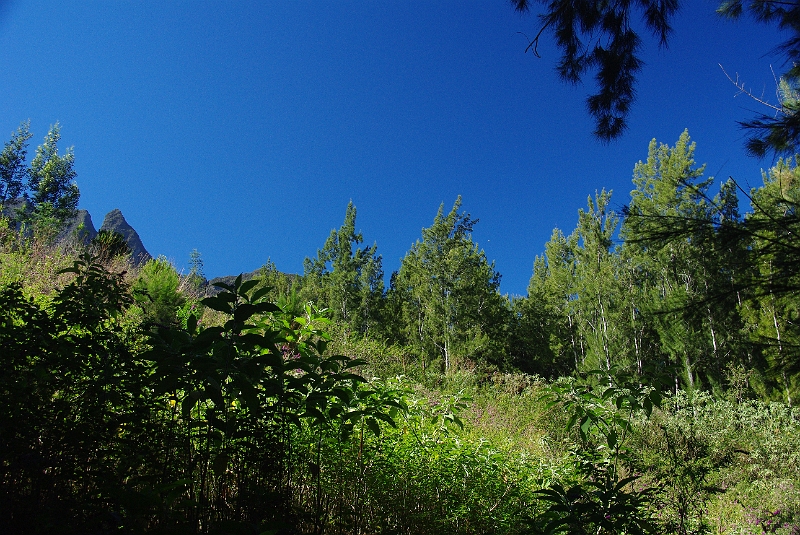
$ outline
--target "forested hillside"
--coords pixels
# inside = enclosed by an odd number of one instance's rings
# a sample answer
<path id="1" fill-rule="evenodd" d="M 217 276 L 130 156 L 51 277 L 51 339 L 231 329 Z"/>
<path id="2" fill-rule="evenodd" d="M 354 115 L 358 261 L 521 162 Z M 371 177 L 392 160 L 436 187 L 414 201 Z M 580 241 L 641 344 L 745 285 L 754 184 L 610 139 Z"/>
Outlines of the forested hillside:
<path id="1" fill-rule="evenodd" d="M 315 257 L 306 259 L 304 276 L 284 279 L 269 265 L 263 269 L 277 299 L 286 295 L 327 308 L 333 321 L 348 336 L 398 346 L 417 367 L 445 373 L 460 367 L 488 375 L 500 371 L 521 370 L 550 379 L 597 370 L 624 370 L 647 379 L 654 368 L 670 375 L 671 390 L 702 390 L 720 394 L 743 375 L 757 397 L 791 403 L 798 391 L 798 351 L 797 298 L 799 258 L 795 236 L 797 232 L 798 172 L 795 161 L 781 160 L 761 177 L 762 185 L 745 192 L 732 180 L 721 182 L 705 175 L 704 167 L 694 161 L 694 145 L 685 131 L 672 147 L 653 140 L 644 159 L 633 166 L 633 190 L 616 203 L 608 191 L 595 192 L 579 212 L 574 231 L 555 230 L 542 255 L 535 258 L 527 297 L 499 295 L 500 275 L 471 236 L 478 220 L 462 210 L 460 197 L 449 210 L 442 204 L 432 223 L 413 244 L 386 287 L 377 243 L 363 248 L 364 236 L 356 231 L 356 207 L 349 204 L 343 225 L 332 233 Z M 740 198 L 750 205 L 740 211 Z"/>
<path id="2" fill-rule="evenodd" d="M 0 225 L 0 344 L 3 367 L 0 395 L 0 508 L 7 533 L 800 533 L 800 418 L 795 408 L 800 382 L 798 313 L 798 169 L 796 160 L 779 160 L 751 191 L 707 176 L 685 131 L 672 146 L 653 141 L 633 171 L 633 191 L 618 202 L 606 190 L 590 195 L 571 232 L 557 229 L 534 262 L 527 296 L 500 295 L 500 274 L 471 235 L 479 221 L 461 209 L 462 198 L 441 207 L 391 276 L 384 273 L 378 244 L 370 244 L 358 229 L 356 206 L 347 205 L 343 223 L 306 262 L 303 275 L 284 275 L 268 260 L 255 278 L 224 281 L 210 295 L 199 251 L 191 254 L 191 271 L 183 276 L 162 256 L 137 267 L 122 236 L 102 231 L 90 243 L 55 241 L 78 202 L 71 154 L 58 155 L 56 127 L 27 163 L 27 124 L 6 144 L 0 160 L 0 207 L 27 205 L 5 213 Z"/>

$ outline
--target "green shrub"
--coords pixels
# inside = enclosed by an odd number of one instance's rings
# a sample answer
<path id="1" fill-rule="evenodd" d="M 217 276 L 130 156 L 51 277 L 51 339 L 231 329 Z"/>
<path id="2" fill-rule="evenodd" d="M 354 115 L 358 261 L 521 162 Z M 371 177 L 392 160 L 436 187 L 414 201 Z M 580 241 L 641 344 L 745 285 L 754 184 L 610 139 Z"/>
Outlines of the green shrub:
<path id="1" fill-rule="evenodd" d="M 655 512 L 665 530 L 676 533 L 696 533 L 706 531 L 721 533 L 800 533 L 800 473 L 800 412 L 782 403 L 768 403 L 752 400 L 718 400 L 703 392 L 686 393 L 680 392 L 666 400 L 663 412 L 657 414 L 653 421 L 639 425 L 636 447 L 644 477 L 655 489 Z"/>
<path id="2" fill-rule="evenodd" d="M 328 528 L 336 533 L 459 534 L 501 534 L 520 533 L 532 503 L 537 462 L 523 452 L 512 453 L 495 447 L 487 440 L 473 439 L 463 432 L 461 416 L 469 400 L 458 394 L 442 394 L 435 402 L 415 394 L 415 384 L 403 378 L 386 380 L 374 380 L 364 386 L 380 399 L 396 399 L 406 410 L 396 420 L 396 427 L 380 421 L 380 433 L 370 432 L 369 420 L 362 420 L 348 440 L 342 441 L 331 435 L 312 462 L 320 471 L 324 491 L 317 502 L 308 495 L 303 502 L 307 511 L 316 503 L 325 504 L 321 516 L 329 519 Z M 315 433 L 308 429 L 307 451 L 316 451 Z M 301 487 L 312 488 L 311 481 Z"/>
<path id="3" fill-rule="evenodd" d="M 170 262 L 165 257 L 161 256 L 156 259 L 149 260 L 141 269 L 132 286 L 135 301 L 144 311 L 146 321 L 152 324 L 163 326 L 176 326 L 178 321 L 177 312 L 186 299 L 179 291 L 180 278 L 177 272 Z"/>
<path id="4" fill-rule="evenodd" d="M 117 232 L 103 229 L 94 237 L 90 243 L 90 247 L 93 253 L 101 263 L 108 263 L 118 257 L 123 257 L 127 259 L 131 253 L 131 248 L 127 243 L 123 235 Z"/>
<path id="5" fill-rule="evenodd" d="M 68 279 L 61 271 L 71 266 L 78 256 L 78 251 L 58 247 L 31 237 L 26 238 L 16 232 L 12 232 L 4 243 L 0 244 L 0 285 L 6 285 L 15 282 L 20 283 L 25 295 L 39 299 L 47 296 L 51 296 L 56 289 L 66 283 Z"/>

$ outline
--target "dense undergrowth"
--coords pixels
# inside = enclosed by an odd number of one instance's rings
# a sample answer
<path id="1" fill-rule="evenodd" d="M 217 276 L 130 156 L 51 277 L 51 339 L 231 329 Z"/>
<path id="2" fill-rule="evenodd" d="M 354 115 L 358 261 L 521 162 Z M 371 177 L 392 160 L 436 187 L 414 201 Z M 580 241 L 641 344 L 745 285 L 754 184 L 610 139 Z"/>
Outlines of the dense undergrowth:
<path id="1" fill-rule="evenodd" d="M 665 394 L 619 376 L 546 381 L 540 377 L 466 363 L 444 374 L 417 360 L 403 348 L 349 335 L 309 304 L 270 303 L 258 282 L 235 282 L 215 297 L 202 299 L 164 267 L 135 269 L 118 257 L 102 261 L 78 248 L 71 252 L 7 234 L 0 249 L 0 337 L 3 370 L 0 388 L 0 513 L 5 533 L 253 533 L 399 534 L 634 533 L 800 533 L 800 413 L 784 404 L 751 400 L 746 383 L 716 397 L 700 391 Z M 170 302 L 171 319 L 156 304 Z"/>

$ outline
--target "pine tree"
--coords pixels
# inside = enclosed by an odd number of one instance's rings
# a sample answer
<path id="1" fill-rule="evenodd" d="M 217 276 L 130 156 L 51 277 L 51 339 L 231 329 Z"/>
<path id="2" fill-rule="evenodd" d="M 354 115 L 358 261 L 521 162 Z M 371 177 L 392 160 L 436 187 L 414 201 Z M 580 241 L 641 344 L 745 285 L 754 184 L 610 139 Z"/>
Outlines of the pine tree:
<path id="1" fill-rule="evenodd" d="M 562 55 L 555 70 L 566 83 L 578 84 L 593 72 L 597 87 L 596 93 L 587 97 L 587 108 L 595 122 L 595 134 L 600 140 L 608 141 L 620 137 L 626 129 L 626 122 L 635 98 L 636 77 L 643 66 L 641 52 L 644 42 L 641 35 L 651 33 L 661 47 L 666 47 L 672 29 L 671 24 L 681 4 L 678 0 L 651 0 L 608 2 L 562 0 L 511 0 L 511 4 L 520 12 L 527 12 L 536 4 L 543 4 L 538 32 L 527 47 L 538 57 L 539 40 L 547 32 L 551 32 Z M 795 155 L 800 145 L 800 9 L 796 2 L 767 0 L 721 0 L 717 9 L 718 15 L 730 19 L 738 19 L 745 13 L 758 22 L 772 24 L 785 32 L 785 39 L 776 49 L 783 53 L 789 69 L 778 80 L 778 105 L 767 104 L 769 110 L 750 121 L 743 122 L 739 125 L 752 134 L 746 141 L 745 148 L 751 155 L 762 157 L 770 153 L 787 156 Z"/>
<path id="2" fill-rule="evenodd" d="M 750 335 L 763 356 L 768 385 L 775 385 L 788 403 L 792 404 L 800 385 L 800 300 L 797 293 L 800 288 L 800 248 L 797 243 L 797 234 L 800 229 L 797 207 L 800 202 L 800 168 L 782 160 L 763 175 L 763 185 L 750 191 L 754 211 L 746 218 L 746 228 L 753 244 L 748 249 L 753 267 L 753 280 L 748 284 L 747 293 L 751 297 L 743 308 L 748 324 Z"/>
<path id="3" fill-rule="evenodd" d="M 21 196 L 24 190 L 28 173 L 26 162 L 28 142 L 32 136 L 29 130 L 30 125 L 29 121 L 22 123 L 18 129 L 6 143 L 0 157 L 0 211 L 4 206 L 6 201 L 15 199 Z"/>
<path id="4" fill-rule="evenodd" d="M 640 162 L 635 166 L 633 182 L 635 186 L 621 231 L 625 244 L 624 256 L 637 266 L 638 275 L 631 283 L 642 293 L 641 311 L 654 322 L 653 328 L 658 334 L 661 348 L 671 361 L 673 368 L 689 388 L 700 387 L 702 377 L 716 384 L 721 382 L 726 359 L 738 350 L 736 333 L 740 328 L 732 286 L 736 273 L 731 262 L 736 255 L 736 247 L 718 240 L 739 217 L 735 195 L 731 194 L 731 185 L 724 186 L 718 196 L 712 200 L 708 191 L 714 178 L 702 178 L 705 167 L 696 165 L 693 157 L 695 146 L 685 131 L 673 147 L 651 141 L 646 162 Z"/>
<path id="5" fill-rule="evenodd" d="M 613 365 L 626 365 L 618 360 L 625 343 L 619 337 L 618 327 L 619 323 L 620 295 L 617 273 L 617 258 L 613 249 L 613 236 L 616 231 L 618 220 L 615 213 L 609 209 L 611 194 L 603 190 L 593 198 L 589 197 L 587 210 L 579 210 L 578 226 L 576 230 L 579 245 L 575 249 L 575 255 L 578 331 L 585 344 L 590 369 L 610 370 Z"/>
<path id="6" fill-rule="evenodd" d="M 58 146 L 61 137 L 59 124 L 55 123 L 45 137 L 44 143 L 37 148 L 35 156 L 30 165 L 28 185 L 29 199 L 33 207 L 34 217 L 42 221 L 52 218 L 60 224 L 75 214 L 80 195 L 77 184 L 73 181 L 77 175 L 74 169 L 74 154 L 72 148 L 68 149 L 64 155 L 59 155 Z"/>
<path id="7" fill-rule="evenodd" d="M 505 361 L 505 333 L 508 310 L 499 290 L 500 275 L 471 238 L 472 229 L 477 222 L 467 213 L 459 213 L 462 199 L 459 195 L 450 212 L 445 215 L 442 203 L 431 227 L 422 229 L 422 239 L 417 241 L 403 259 L 394 282 L 396 292 L 402 300 L 406 341 L 426 360 L 440 360 L 442 371 L 447 372 L 461 359 L 486 360 L 501 363 Z"/>
<path id="8" fill-rule="evenodd" d="M 573 233 L 568 238 L 559 230 L 555 228 L 550 239 L 545 245 L 544 256 L 537 256 L 534 262 L 533 273 L 529 283 L 526 298 L 515 302 L 515 310 L 519 315 L 514 333 L 515 339 L 511 346 L 512 354 L 521 354 L 515 359 L 521 368 L 548 377 L 557 377 L 577 370 L 584 361 L 585 347 L 579 338 L 577 330 L 575 252 L 577 245 L 577 235 Z"/>
<path id="9" fill-rule="evenodd" d="M 344 221 L 341 228 L 332 230 L 322 249 L 318 250 L 316 258 L 306 258 L 304 265 L 304 277 L 303 296 L 309 300 L 316 300 L 329 309 L 332 319 L 346 325 L 354 332 L 365 334 L 380 320 L 380 306 L 383 295 L 383 276 L 381 256 L 377 254 L 377 246 L 357 248 L 363 241 L 363 234 L 356 232 L 356 208 L 351 201 L 347 207 Z"/>

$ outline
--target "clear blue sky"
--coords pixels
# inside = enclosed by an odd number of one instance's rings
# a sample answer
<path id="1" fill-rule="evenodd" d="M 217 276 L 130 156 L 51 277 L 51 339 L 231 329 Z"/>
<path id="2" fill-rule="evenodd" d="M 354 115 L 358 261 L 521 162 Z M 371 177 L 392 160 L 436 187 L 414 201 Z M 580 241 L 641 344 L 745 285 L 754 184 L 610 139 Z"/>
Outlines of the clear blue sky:
<path id="1" fill-rule="evenodd" d="M 583 101 L 592 83 L 576 88 L 560 83 L 552 69 L 558 55 L 549 40 L 540 49 L 542 60 L 525 53 L 526 35 L 536 34 L 536 18 L 517 14 L 505 0 L 461 1 L 185 1 L 113 0 L 72 2 L 0 0 L 0 137 L 5 143 L 21 121 L 31 119 L 32 152 L 54 122 L 62 124 L 62 150 L 74 145 L 81 202 L 99 228 L 105 213 L 119 207 L 152 255 L 165 255 L 184 270 L 192 248 L 201 251 L 208 277 L 254 270 L 271 258 L 282 272 L 302 272 L 303 258 L 316 254 L 332 228 L 340 226 L 349 200 L 358 208 L 357 225 L 368 244 L 377 243 L 387 274 L 398 268 L 401 259 L 443 202 L 448 210 L 461 193 L 464 209 L 480 220 L 473 236 L 502 275 L 502 292 L 525 294 L 535 255 L 540 254 L 554 227 L 570 233 L 588 196 L 603 188 L 614 190 L 613 205 L 628 203 L 633 165 L 645 156 L 652 137 L 672 145 L 687 127 L 710 174 L 759 185 L 761 170 L 772 163 L 746 158 L 736 121 L 749 118 L 759 106 L 738 93 L 719 69 L 720 63 L 759 93 L 775 100 L 771 65 L 780 73 L 782 60 L 769 53 L 780 37 L 775 29 L 745 20 L 734 23 L 717 18 L 712 1 L 689 1 L 676 20 L 669 50 L 659 50 L 648 38 L 636 104 L 625 137 L 607 146 L 595 141 Z"/>

